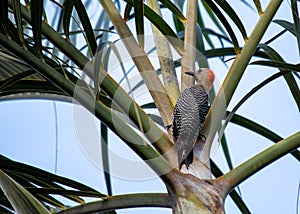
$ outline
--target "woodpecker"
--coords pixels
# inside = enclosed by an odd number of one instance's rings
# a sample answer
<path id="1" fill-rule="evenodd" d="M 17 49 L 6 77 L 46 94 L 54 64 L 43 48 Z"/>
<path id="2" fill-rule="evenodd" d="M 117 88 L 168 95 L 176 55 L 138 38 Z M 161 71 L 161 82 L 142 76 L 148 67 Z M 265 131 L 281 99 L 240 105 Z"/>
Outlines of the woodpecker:
<path id="1" fill-rule="evenodd" d="M 196 73 L 192 72 L 184 72 L 187 74 L 191 75 L 195 77 L 197 83 L 193 86 L 184 90 L 180 95 L 178 100 L 174 108 L 173 117 L 172 127 L 173 135 L 173 139 L 178 152 L 178 157 L 179 171 L 185 163 L 187 170 L 193 161 L 193 148 L 197 138 L 203 136 L 199 133 L 204 122 L 209 108 L 208 105 L 208 92 L 211 88 L 214 81 L 214 73 L 207 68 L 200 68 Z"/>

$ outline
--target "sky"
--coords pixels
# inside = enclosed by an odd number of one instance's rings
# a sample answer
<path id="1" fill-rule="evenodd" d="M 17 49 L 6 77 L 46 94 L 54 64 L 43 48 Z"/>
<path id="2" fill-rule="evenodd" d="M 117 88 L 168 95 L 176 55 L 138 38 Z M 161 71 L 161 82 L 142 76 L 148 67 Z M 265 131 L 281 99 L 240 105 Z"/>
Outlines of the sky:
<path id="1" fill-rule="evenodd" d="M 34 165 L 41 168 L 76 180 L 93 187 L 102 192 L 106 192 L 105 184 L 102 170 L 99 164 L 100 158 L 99 153 L 95 152 L 99 148 L 98 139 L 99 135 L 98 130 L 99 123 L 92 115 L 82 108 L 67 102 L 43 100 L 8 100 L 0 102 L 0 153 L 15 160 Z M 300 177 L 300 171 L 299 164 L 291 155 L 287 155 L 259 172 L 240 185 L 242 196 L 251 211 L 256 214 L 271 213 L 277 214 L 286 213 L 297 213 L 297 199 Z M 252 97 L 238 110 L 239 114 L 263 125 L 281 136 L 286 137 L 300 130 L 300 116 L 297 107 L 292 98 L 286 83 L 283 78 L 279 78 L 261 90 Z M 144 192 L 166 192 L 164 185 L 134 153 L 113 134 L 109 135 L 113 174 L 113 194 L 120 194 Z M 274 143 L 237 125 L 229 124 L 226 130 L 226 135 L 234 166 L 237 166 Z M 229 109 L 233 108 L 240 99 L 255 86 L 276 72 L 276 69 L 264 68 L 256 66 L 249 66 L 242 79 L 230 104 Z M 284 53 L 285 60 L 290 63 L 299 63 L 299 55 L 297 51 L 295 39 L 288 34 L 273 44 L 278 52 Z M 228 68 L 217 59 L 212 59 L 210 63 L 211 69 L 215 70 L 216 78 L 215 88 L 218 89 L 223 80 Z M 248 35 L 256 22 L 251 18 L 256 16 L 254 12 L 239 2 L 240 13 L 250 13 L 241 20 L 247 24 Z M 171 209 L 143 208 L 117 211 L 122 214 L 143 213 L 171 213 Z M 217 143 L 212 158 L 224 172 L 228 171 L 222 150 Z M 275 17 L 290 20 L 289 1 L 284 1 L 279 12 Z M 236 214 L 241 213 L 228 197 L 225 203 L 225 211 L 230 214 Z M 273 24 L 266 34 L 262 41 L 265 41 L 281 28 Z M 145 96 L 145 92 L 139 91 L 136 95 L 137 101 Z M 134 73 L 129 77 L 132 81 L 137 77 Z M 130 167 L 130 163 L 138 164 L 136 168 Z M 118 75 L 112 68 L 112 75 Z M 264 9 L 267 1 L 262 1 Z M 137 173 L 144 176 L 136 178 Z M 129 164 L 124 167 L 125 162 Z"/>

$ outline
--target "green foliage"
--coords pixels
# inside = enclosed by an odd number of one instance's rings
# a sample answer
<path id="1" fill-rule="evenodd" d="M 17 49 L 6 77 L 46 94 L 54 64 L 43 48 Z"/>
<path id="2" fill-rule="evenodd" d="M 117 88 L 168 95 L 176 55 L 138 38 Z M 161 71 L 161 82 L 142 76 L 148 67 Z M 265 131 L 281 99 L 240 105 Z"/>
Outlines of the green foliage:
<path id="1" fill-rule="evenodd" d="M 1 155 L 0 158 L 0 167 L 4 181 L 2 182 L 10 182 L 10 186 L 5 183 L 2 183 L 1 186 L 4 187 L 5 194 L 9 194 L 10 191 L 14 198 L 8 198 L 9 201 L 14 200 L 22 202 L 23 199 L 15 198 L 18 195 L 24 198 L 25 202 L 28 198 L 30 204 L 29 207 L 38 207 L 42 204 L 36 204 L 33 198 L 36 197 L 40 201 L 57 208 L 65 209 L 68 206 L 54 198 L 53 195 L 60 195 L 76 203 L 83 204 L 86 202 L 80 197 L 88 197 L 99 198 L 106 197 L 106 195 L 102 194 L 95 190 L 85 185 L 67 178 L 56 175 L 37 168 L 29 165 L 14 161 L 5 157 Z M 3 194 L 3 192 L 0 193 L 2 199 L 1 204 L 3 208 L 12 209 L 11 205 L 8 203 Z M 21 203 L 20 207 L 26 209 L 26 205 Z M 10 188 L 19 193 L 11 192 Z M 20 187 L 21 186 L 25 187 L 25 190 Z M 24 197 L 22 192 L 26 192 Z M 28 194 L 32 195 L 27 197 Z M 6 185 L 8 189 L 5 189 Z M 38 213 L 36 211 L 32 213 Z M 9 176 L 10 178 L 6 177 Z"/>
<path id="2" fill-rule="evenodd" d="M 94 19 L 90 14 L 92 8 L 80 0 L 68 0 L 59 2 L 34 0 L 28 1 L 9 0 L 0 2 L 0 57 L 8 61 L 12 66 L 0 62 L 0 97 L 22 93 L 29 93 L 48 96 L 52 94 L 69 99 L 73 97 L 77 84 L 81 86 L 76 98 L 85 107 L 91 111 L 95 109 L 96 117 L 101 121 L 102 153 L 105 182 L 109 196 L 113 195 L 108 150 L 109 143 L 108 132 L 112 131 L 137 154 L 144 160 L 158 159 L 158 161 L 147 161 L 148 165 L 157 173 L 166 184 L 170 184 L 171 173 L 161 173 L 171 167 L 168 157 L 160 156 L 173 145 L 164 128 L 169 125 L 166 118 L 152 114 L 151 111 L 161 105 L 163 101 L 154 97 L 140 106 L 130 95 L 138 91 L 150 81 L 145 77 L 141 81 L 131 82 L 128 77 L 137 66 L 143 76 L 141 64 L 149 63 L 154 68 L 147 55 L 140 57 L 133 57 L 136 63 L 129 68 L 122 62 L 123 56 L 116 44 L 123 37 L 122 33 L 115 33 L 123 29 L 125 25 L 116 26 L 112 17 L 122 18 L 120 12 L 124 12 L 124 24 L 135 25 L 140 50 L 144 53 L 146 24 L 151 23 L 167 38 L 170 44 L 181 57 L 184 52 L 183 37 L 186 20 L 184 13 L 184 1 L 175 1 L 159 0 L 160 9 L 173 17 L 173 22 L 167 21 L 140 0 L 114 1 L 120 13 L 116 14 L 109 10 L 105 11 L 100 5 Z M 221 136 L 222 147 L 229 169 L 233 171 L 224 175 L 215 163 L 211 162 L 211 170 L 217 180 L 221 178 L 234 181 L 226 193 L 230 191 L 237 185 L 261 169 L 286 154 L 291 153 L 296 160 L 300 161 L 299 144 L 299 132 L 285 139 L 266 127 L 236 113 L 239 108 L 251 97 L 278 78 L 284 77 L 293 99 L 300 111 L 299 63 L 290 63 L 285 60 L 285 53 L 280 53 L 273 48 L 271 43 L 281 39 L 286 32 L 293 34 L 300 54 L 299 16 L 296 0 L 291 1 L 292 20 L 274 20 L 273 15 L 278 11 L 281 1 L 277 0 L 270 1 L 269 6 L 264 10 L 259 0 L 252 1 L 258 13 L 258 23 L 249 37 L 240 12 L 224 0 L 199 0 L 197 19 L 197 36 L 195 45 L 201 53 L 196 60 L 199 64 L 208 66 L 211 59 L 218 58 L 227 66 L 228 60 L 234 59 L 222 87 L 224 91 L 227 103 L 219 106 L 222 101 L 221 92 L 212 98 L 211 112 L 218 112 L 208 139 L 209 144 L 217 131 Z M 26 201 L 21 206 L 25 208 L 44 209 L 46 213 L 50 208 L 64 210 L 69 206 L 51 195 L 60 195 L 80 205 L 82 209 L 89 209 L 93 204 L 86 204 L 82 197 L 89 197 L 106 200 L 95 202 L 103 206 L 107 203 L 112 209 L 125 208 L 128 200 L 133 208 L 135 199 L 137 203 L 136 206 L 152 206 L 171 207 L 165 194 L 157 195 L 162 201 L 155 200 L 155 195 L 146 195 L 115 196 L 111 198 L 85 185 L 9 159 L 0 155 L 0 184 L 2 191 L 0 195 L 0 211 L 11 213 L 11 210 L 20 211 L 15 206 L 16 201 Z M 276 144 L 238 167 L 234 166 L 228 145 L 230 144 L 224 134 L 228 123 L 236 124 L 268 139 Z M 242 97 L 229 113 L 228 107 L 229 103 L 246 69 L 252 65 L 279 69 L 279 72 L 264 80 Z M 115 53 L 123 71 L 118 73 L 121 80 L 126 80 L 129 89 L 125 91 L 110 74 L 107 70 L 110 58 Z M 247 199 L 242 199 L 234 189 L 230 195 L 243 213 L 250 213 L 246 203 Z M 265 42 L 260 39 L 272 24 L 279 25 L 284 29 Z M 50 13 L 45 4 L 51 4 L 57 9 L 51 25 L 46 18 Z M 181 60 L 172 59 L 174 68 L 181 69 Z M 132 123 L 125 122 L 118 114 L 125 113 Z M 16 200 L 8 195 L 17 193 L 20 197 Z M 159 67 L 153 74 L 158 76 L 162 73 Z M 85 67 L 89 62 L 93 62 L 93 68 Z M 223 128 L 219 129 L 220 125 L 224 120 Z M 88 54 L 83 53 L 87 47 Z M 102 53 L 97 55 L 97 50 Z M 150 57 L 151 50 L 147 53 Z M 174 106 L 168 106 L 170 110 Z"/>

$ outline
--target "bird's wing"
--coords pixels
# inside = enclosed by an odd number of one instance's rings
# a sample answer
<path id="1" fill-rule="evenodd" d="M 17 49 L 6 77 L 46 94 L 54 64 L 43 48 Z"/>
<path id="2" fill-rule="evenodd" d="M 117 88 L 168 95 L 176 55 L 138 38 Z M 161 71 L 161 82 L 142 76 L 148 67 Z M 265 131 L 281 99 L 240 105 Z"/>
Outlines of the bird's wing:
<path id="1" fill-rule="evenodd" d="M 200 129 L 202 126 L 202 117 L 201 119 L 202 111 L 200 108 L 204 108 L 207 104 L 207 95 L 205 90 L 201 88 L 195 86 L 187 89 L 181 94 L 174 109 L 173 122 L 172 129 L 173 127 L 173 134 L 175 143 L 178 149 L 179 159 L 184 160 L 192 150 L 195 142 L 199 134 Z M 205 120 L 205 114 L 204 117 Z"/>
<path id="2" fill-rule="evenodd" d="M 181 135 L 192 141 L 196 139 L 204 121 L 208 110 L 208 96 L 204 88 L 195 86 L 187 89 L 180 95 L 178 100 L 174 109 L 173 120 L 173 136 L 177 137 L 177 136 Z"/>

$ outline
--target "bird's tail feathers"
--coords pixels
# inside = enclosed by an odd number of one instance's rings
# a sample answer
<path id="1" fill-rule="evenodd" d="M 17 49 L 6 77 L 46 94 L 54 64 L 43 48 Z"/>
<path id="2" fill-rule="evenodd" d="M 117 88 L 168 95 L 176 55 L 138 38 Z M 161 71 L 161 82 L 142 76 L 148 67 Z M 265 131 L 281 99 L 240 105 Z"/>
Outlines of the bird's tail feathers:
<path id="1" fill-rule="evenodd" d="M 188 146 L 185 145 L 189 145 L 188 144 L 184 142 L 178 142 L 177 140 L 178 152 L 178 158 L 179 170 L 181 170 L 182 166 L 185 165 L 186 165 L 187 170 L 192 163 L 193 161 L 193 150 L 192 146 L 190 149 Z"/>

